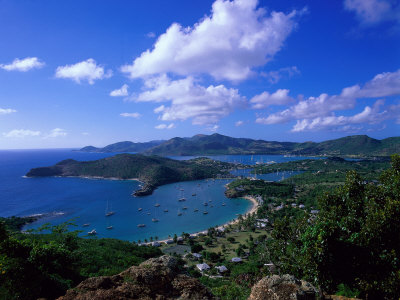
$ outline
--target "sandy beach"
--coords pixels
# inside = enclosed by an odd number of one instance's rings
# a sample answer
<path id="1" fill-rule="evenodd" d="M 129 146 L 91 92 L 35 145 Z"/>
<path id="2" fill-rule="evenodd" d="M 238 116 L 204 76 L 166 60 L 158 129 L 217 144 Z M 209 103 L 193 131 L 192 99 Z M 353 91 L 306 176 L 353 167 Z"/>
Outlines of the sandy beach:
<path id="1" fill-rule="evenodd" d="M 243 197 L 240 197 L 252 202 L 252 207 L 242 216 L 246 216 L 254 213 L 257 212 L 259 205 L 259 204 L 255 198 L 251 196 L 247 196 Z M 237 224 L 239 220 L 237 219 L 239 218 L 235 218 L 235 219 L 228 222 L 219 226 L 217 226 L 217 229 L 222 229 L 227 227 L 230 225 Z M 207 234 L 208 229 L 206 230 L 205 230 L 193 233 L 190 233 L 190 236 L 197 236 L 200 234 Z M 158 240 L 157 242 L 161 243 L 165 243 L 167 240 L 171 240 L 169 239 L 166 239 L 162 240 Z M 149 242 L 151 243 L 146 243 L 146 245 L 150 245 L 153 243 Z"/>

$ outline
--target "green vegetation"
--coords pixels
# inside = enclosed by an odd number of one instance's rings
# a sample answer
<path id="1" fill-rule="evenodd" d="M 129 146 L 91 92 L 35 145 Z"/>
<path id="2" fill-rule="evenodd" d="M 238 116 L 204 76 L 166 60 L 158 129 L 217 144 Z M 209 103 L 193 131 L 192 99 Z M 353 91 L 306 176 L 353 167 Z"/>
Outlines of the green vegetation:
<path id="1" fill-rule="evenodd" d="M 218 134 L 210 135 L 197 135 L 190 138 L 173 138 L 159 145 L 153 147 L 145 151 L 146 154 L 167 156 L 176 155 L 207 155 L 230 154 L 280 154 L 303 155 L 343 156 L 367 157 L 374 156 L 386 156 L 400 152 L 400 138 L 396 137 L 379 140 L 374 139 L 364 135 L 351 136 L 319 143 L 309 142 L 300 143 L 257 140 L 242 138 L 234 138 Z"/>
<path id="2" fill-rule="evenodd" d="M 229 175 L 227 171 L 231 166 L 231 164 L 222 162 L 214 161 L 207 158 L 199 158 L 186 161 L 179 161 L 156 156 L 146 156 L 134 154 L 121 154 L 94 161 L 79 162 L 71 159 L 62 161 L 51 167 L 44 167 L 32 169 L 25 175 L 29 177 L 46 176 L 79 176 L 126 179 L 137 178 L 145 184 L 142 190 L 136 193 L 136 195 L 142 195 L 151 194 L 154 189 L 159 186 L 164 184 L 182 181 L 202 179 Z"/>
<path id="3" fill-rule="evenodd" d="M 273 197 L 289 197 L 293 195 L 294 191 L 294 186 L 291 184 L 284 184 L 276 182 L 266 182 L 263 180 L 241 179 L 232 182 L 228 185 L 225 193 L 229 198 L 233 198 L 242 197 L 248 195 L 254 196 L 259 195 L 264 198 Z"/>
<path id="4" fill-rule="evenodd" d="M 13 216 L 8 218 L 0 217 L 0 223 L 3 222 L 7 230 L 11 231 L 12 232 L 17 232 L 21 230 L 24 225 L 31 223 L 37 220 L 37 218 L 35 217 L 19 217 Z"/>
<path id="5" fill-rule="evenodd" d="M 125 241 L 110 239 L 83 239 L 77 237 L 78 232 L 68 232 L 68 227 L 72 224 L 64 224 L 52 227 L 45 226 L 41 229 L 51 230 L 51 234 L 26 234 L 11 232 L 7 230 L 4 222 L 0 222 L 0 299 L 35 299 L 42 297 L 53 299 L 65 293 L 66 290 L 75 286 L 82 280 L 90 276 L 112 275 L 116 274 L 151 257 L 155 257 L 161 254 L 159 249 L 152 247 L 141 247 Z"/>
<path id="6" fill-rule="evenodd" d="M 141 152 L 151 148 L 160 144 L 165 141 L 153 141 L 141 143 L 136 143 L 128 141 L 123 141 L 125 142 L 120 142 L 112 144 L 109 145 L 103 148 L 98 148 L 91 146 L 87 146 L 79 150 L 79 151 L 86 152 L 99 152 L 104 153 L 115 152 L 113 153 L 122 152 Z"/>

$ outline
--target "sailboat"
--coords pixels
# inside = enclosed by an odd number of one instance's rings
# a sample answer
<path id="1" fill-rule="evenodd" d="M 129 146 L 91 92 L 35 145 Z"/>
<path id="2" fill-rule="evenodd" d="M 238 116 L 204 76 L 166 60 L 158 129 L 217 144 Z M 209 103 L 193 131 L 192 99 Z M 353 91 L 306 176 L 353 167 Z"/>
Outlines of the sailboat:
<path id="1" fill-rule="evenodd" d="M 107 226 L 106 229 L 109 230 L 113 229 L 113 226 L 111 225 L 109 226 Z"/>
<path id="2" fill-rule="evenodd" d="M 116 213 L 109 208 L 109 203 L 107 199 L 107 205 L 106 209 L 105 214 L 106 217 L 111 216 L 115 214 Z"/>
<path id="3" fill-rule="evenodd" d="M 179 209 L 178 212 L 177 216 L 178 214 L 178 216 L 182 216 L 182 213 Z"/>
<path id="4" fill-rule="evenodd" d="M 94 229 L 90 231 L 89 230 L 88 235 L 96 235 L 97 233 L 98 232 Z"/>

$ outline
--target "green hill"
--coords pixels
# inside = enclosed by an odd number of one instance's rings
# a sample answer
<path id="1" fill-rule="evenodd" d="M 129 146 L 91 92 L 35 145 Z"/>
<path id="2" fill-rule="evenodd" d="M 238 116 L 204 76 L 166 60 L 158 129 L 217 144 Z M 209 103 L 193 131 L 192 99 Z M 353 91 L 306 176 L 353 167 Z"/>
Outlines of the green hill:
<path id="1" fill-rule="evenodd" d="M 246 138 L 235 138 L 215 133 L 211 135 L 196 135 L 190 138 L 184 138 L 176 137 L 166 141 L 154 141 L 146 143 L 141 143 L 123 142 L 112 144 L 103 148 L 97 148 L 90 146 L 81 149 L 81 151 L 96 152 L 140 152 L 147 155 L 174 156 L 193 155 L 215 155 L 238 154 L 260 154 L 301 155 L 351 156 L 359 157 L 374 156 L 388 156 L 400 152 L 400 137 L 393 137 L 381 140 L 374 139 L 364 135 L 358 135 L 350 136 L 318 143 L 314 142 L 306 142 L 300 143 L 257 140 Z"/>
<path id="2" fill-rule="evenodd" d="M 141 143 L 136 143 L 129 141 L 118 142 L 107 146 L 102 148 L 99 148 L 91 146 L 87 146 L 80 149 L 79 151 L 88 152 L 98 152 L 105 153 L 116 152 L 114 153 L 123 152 L 141 152 L 158 145 L 164 142 L 165 141 L 159 140 L 161 141 L 153 141 Z"/>
<path id="3" fill-rule="evenodd" d="M 228 163 L 218 162 L 205 158 L 201 158 L 185 161 L 179 161 L 156 156 L 147 156 L 135 154 L 119 154 L 114 156 L 98 160 L 81 162 L 70 159 L 62 161 L 50 167 L 42 167 L 31 169 L 25 176 L 30 177 L 57 176 L 69 177 L 70 176 L 93 177 L 108 178 L 129 179 L 136 178 L 145 183 L 143 189 L 135 194 L 139 195 L 150 194 L 158 186 L 169 183 L 183 181 L 210 178 L 218 176 L 227 175 L 227 170 L 232 166 Z"/>

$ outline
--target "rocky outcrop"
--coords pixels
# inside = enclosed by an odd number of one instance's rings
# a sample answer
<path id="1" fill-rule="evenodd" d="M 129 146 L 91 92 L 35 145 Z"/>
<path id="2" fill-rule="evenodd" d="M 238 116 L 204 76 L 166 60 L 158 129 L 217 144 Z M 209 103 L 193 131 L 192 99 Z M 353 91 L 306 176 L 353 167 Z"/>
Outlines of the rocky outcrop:
<path id="1" fill-rule="evenodd" d="M 110 299 L 120 300 L 137 299 L 143 300 L 152 299 L 161 299 L 165 300 L 170 299 L 214 299 L 210 291 L 197 280 L 186 275 L 181 272 L 179 267 L 178 262 L 175 258 L 166 255 L 158 258 L 149 259 L 138 266 L 134 266 L 117 275 L 90 278 L 82 282 L 75 288 L 67 291 L 66 295 L 58 299 L 61 300 L 70 300 L 74 299 L 81 300 L 97 299 L 101 300 Z"/>
<path id="2" fill-rule="evenodd" d="M 288 275 L 279 276 L 277 275 L 273 275 L 262 279 L 252 288 L 249 300 L 316 300 L 316 289 L 309 283 L 302 280 L 297 280 L 294 276 Z"/>

